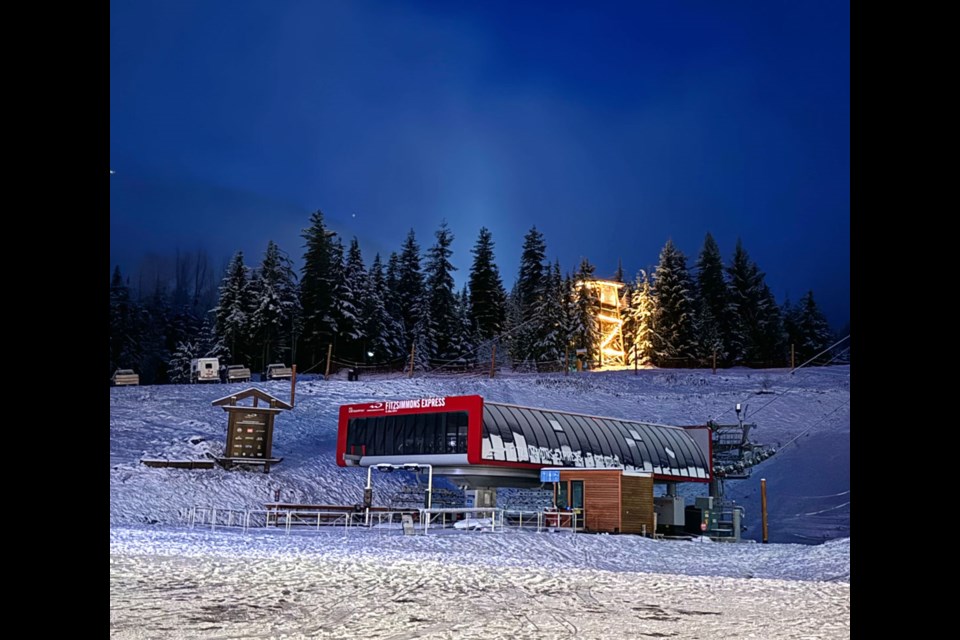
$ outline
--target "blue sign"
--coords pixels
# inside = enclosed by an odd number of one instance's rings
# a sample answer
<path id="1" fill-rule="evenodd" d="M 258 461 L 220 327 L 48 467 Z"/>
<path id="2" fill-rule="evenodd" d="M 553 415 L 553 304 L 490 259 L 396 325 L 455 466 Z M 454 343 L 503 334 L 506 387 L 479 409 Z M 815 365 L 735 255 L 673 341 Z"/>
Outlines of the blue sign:
<path id="1" fill-rule="evenodd" d="M 542 483 L 551 482 L 560 482 L 560 470 L 550 470 L 542 469 L 540 473 L 540 479 Z"/>

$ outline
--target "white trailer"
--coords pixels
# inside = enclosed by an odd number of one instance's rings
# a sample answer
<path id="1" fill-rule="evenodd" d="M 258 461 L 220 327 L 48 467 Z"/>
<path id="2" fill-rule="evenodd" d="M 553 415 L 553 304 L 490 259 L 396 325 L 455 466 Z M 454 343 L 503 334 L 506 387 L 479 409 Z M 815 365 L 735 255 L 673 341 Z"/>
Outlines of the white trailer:
<path id="1" fill-rule="evenodd" d="M 190 377 L 191 383 L 204 382 L 220 382 L 219 361 L 217 357 L 211 357 L 207 358 L 199 358 L 191 360 L 191 372 Z"/>

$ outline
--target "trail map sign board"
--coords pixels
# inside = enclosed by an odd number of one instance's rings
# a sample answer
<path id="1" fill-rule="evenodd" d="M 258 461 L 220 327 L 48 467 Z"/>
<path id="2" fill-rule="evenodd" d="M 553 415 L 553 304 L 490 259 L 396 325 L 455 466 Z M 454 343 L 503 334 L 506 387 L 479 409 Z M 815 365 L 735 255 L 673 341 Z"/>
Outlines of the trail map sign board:
<path id="1" fill-rule="evenodd" d="M 291 405 L 255 388 L 251 388 L 242 392 L 213 401 L 213 406 L 220 406 L 229 414 L 224 456 L 216 460 L 228 468 L 239 464 L 256 465 L 262 466 L 265 473 L 269 472 L 270 464 L 277 464 L 283 459 L 272 458 L 272 445 L 274 418 L 282 409 L 292 409 Z M 253 405 L 241 405 L 237 402 L 247 398 L 253 398 Z M 266 404 L 261 406 L 260 400 Z"/>

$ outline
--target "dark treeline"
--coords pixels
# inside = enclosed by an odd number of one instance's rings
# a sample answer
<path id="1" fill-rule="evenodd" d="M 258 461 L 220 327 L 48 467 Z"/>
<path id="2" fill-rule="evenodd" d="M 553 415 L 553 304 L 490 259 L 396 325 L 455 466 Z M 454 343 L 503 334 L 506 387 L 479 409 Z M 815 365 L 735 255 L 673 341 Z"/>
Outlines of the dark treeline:
<path id="1" fill-rule="evenodd" d="M 289 256 L 270 240 L 259 262 L 251 265 L 240 251 L 216 275 L 205 253 L 176 254 L 171 287 L 156 258 L 149 259 L 134 284 L 115 267 L 111 280 L 110 370 L 129 367 L 139 372 L 143 383 L 186 382 L 191 358 L 217 355 L 224 364 L 243 364 L 261 372 L 271 362 L 296 363 L 301 371 L 322 370 L 330 346 L 336 361 L 401 369 L 413 353 L 416 369 L 471 367 L 488 363 L 495 348 L 498 362 L 514 368 L 549 370 L 562 368 L 564 359 L 579 351 L 588 367 L 603 364 L 599 290 L 585 283 L 602 277 L 585 257 L 574 273 L 562 274 L 559 261 L 548 262 L 544 236 L 534 227 L 524 237 L 519 272 L 508 293 L 496 264 L 492 234 L 482 227 L 471 251 L 473 258 L 466 284 L 459 292 L 454 287 L 453 235 L 444 221 L 424 251 L 411 229 L 398 251 L 365 261 L 355 236 L 347 244 L 325 226 L 322 212 L 316 211 L 303 231 L 303 265 L 298 274 Z M 810 290 L 797 302 L 777 303 L 761 271 L 739 241 L 727 262 L 709 232 L 694 264 L 668 239 L 651 274 L 643 270 L 626 283 L 621 265 L 611 280 L 624 283 L 619 289 L 623 352 L 628 365 L 681 366 L 731 366 L 788 366 L 792 347 L 799 365 L 836 341 Z"/>

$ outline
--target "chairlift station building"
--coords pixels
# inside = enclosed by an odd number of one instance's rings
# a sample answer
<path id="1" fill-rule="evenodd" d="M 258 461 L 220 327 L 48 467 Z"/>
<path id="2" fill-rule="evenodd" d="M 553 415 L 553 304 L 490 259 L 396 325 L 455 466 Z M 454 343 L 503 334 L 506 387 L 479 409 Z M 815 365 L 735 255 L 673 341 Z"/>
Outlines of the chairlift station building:
<path id="1" fill-rule="evenodd" d="M 431 465 L 435 476 L 444 476 L 463 489 L 492 490 L 501 487 L 531 488 L 541 486 L 541 469 L 560 469 L 560 481 L 554 484 L 555 497 L 584 512 L 588 530 L 630 532 L 653 520 L 653 482 L 711 482 L 711 437 L 709 427 L 679 427 L 486 401 L 478 395 L 393 400 L 340 406 L 336 463 L 341 466 L 417 463 Z"/>

